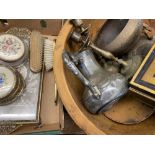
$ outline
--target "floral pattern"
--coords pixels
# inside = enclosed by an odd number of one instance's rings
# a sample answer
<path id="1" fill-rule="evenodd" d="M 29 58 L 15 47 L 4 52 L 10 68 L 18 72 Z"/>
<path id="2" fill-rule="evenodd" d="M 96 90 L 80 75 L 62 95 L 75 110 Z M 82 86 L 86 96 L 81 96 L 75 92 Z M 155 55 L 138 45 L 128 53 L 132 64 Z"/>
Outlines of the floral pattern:
<path id="1" fill-rule="evenodd" d="M 6 83 L 6 75 L 4 73 L 0 73 L 0 88 L 2 88 Z"/>
<path id="2" fill-rule="evenodd" d="M 4 120 L 4 121 L 17 121 L 15 120 L 21 121 L 25 120 L 30 121 L 36 121 L 38 114 L 37 110 L 40 103 L 39 104 L 38 100 L 40 89 L 40 87 L 41 73 L 36 73 L 38 74 L 31 72 L 31 71 L 29 67 L 29 62 L 26 64 L 25 64 L 19 68 L 18 69 L 18 70 L 21 74 L 25 76 L 26 87 L 22 95 L 13 102 L 13 103 L 6 106 L 1 106 L 0 109 L 0 122 Z M 10 117 L 5 117 L 9 115 Z M 10 119 L 11 117 L 11 120 Z"/>
<path id="3" fill-rule="evenodd" d="M 21 44 L 16 38 L 6 37 L 2 37 L 0 41 L 0 53 L 4 54 L 5 55 L 9 55 L 7 56 L 12 55 L 16 55 L 21 48 Z"/>

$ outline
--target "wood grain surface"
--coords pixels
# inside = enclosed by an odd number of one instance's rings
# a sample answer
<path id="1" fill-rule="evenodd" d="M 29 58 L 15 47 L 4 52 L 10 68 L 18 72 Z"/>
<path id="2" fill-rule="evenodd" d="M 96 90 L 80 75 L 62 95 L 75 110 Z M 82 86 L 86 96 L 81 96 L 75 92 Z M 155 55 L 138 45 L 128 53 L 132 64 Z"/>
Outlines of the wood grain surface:
<path id="1" fill-rule="evenodd" d="M 67 69 L 64 65 L 62 59 L 62 53 L 64 49 L 71 51 L 68 45 L 67 44 L 69 34 L 72 29 L 72 25 L 67 21 L 61 30 L 57 41 L 56 48 L 54 54 L 54 69 L 55 79 L 57 84 L 58 90 L 63 102 L 68 112 L 78 126 L 88 134 L 155 134 L 155 126 L 154 124 L 155 120 L 155 116 L 153 115 L 148 119 L 141 123 L 133 125 L 124 125 L 114 122 L 107 118 L 102 114 L 98 115 L 93 115 L 88 112 L 84 107 L 82 101 L 82 94 L 84 89 L 79 80 L 71 73 Z M 90 31 L 94 34 L 95 30 Z M 86 21 L 91 23 L 91 20 L 89 21 L 90 20 Z M 125 102 L 129 102 L 127 99 Z M 96 26 L 91 26 L 94 27 Z"/>

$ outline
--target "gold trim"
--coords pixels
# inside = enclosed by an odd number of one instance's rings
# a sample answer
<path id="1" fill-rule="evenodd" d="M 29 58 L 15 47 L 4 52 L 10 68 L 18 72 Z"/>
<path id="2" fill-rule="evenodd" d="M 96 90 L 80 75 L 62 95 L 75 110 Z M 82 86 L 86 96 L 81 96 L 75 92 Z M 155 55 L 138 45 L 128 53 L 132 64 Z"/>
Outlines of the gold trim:
<path id="1" fill-rule="evenodd" d="M 0 67 L 2 67 L 6 68 L 11 71 L 14 76 L 14 82 L 12 90 L 11 90 L 7 93 L 9 94 L 5 96 L 1 98 L 0 99 L 1 102 L 1 99 L 8 98 L 10 94 L 14 91 L 15 91 L 16 87 L 17 89 L 18 80 L 16 76 L 16 70 L 12 67 L 8 65 L 6 65 L 0 64 Z"/>
<path id="2" fill-rule="evenodd" d="M 145 64 L 152 52 L 155 48 L 155 44 L 154 44 L 147 55 L 146 56 L 139 68 L 135 74 L 130 82 L 130 84 L 138 87 L 139 88 L 149 92 L 153 94 L 155 94 L 155 91 L 154 91 L 151 89 L 141 85 L 135 82 L 136 79 L 139 73 Z"/>
<path id="3" fill-rule="evenodd" d="M 15 121 L 10 120 L 4 121 L 0 121 L 0 123 L 4 123 L 11 122 L 13 124 L 20 125 L 35 124 L 39 123 L 40 119 L 41 104 L 42 98 L 43 83 L 44 75 L 44 65 L 43 63 L 43 68 L 40 74 L 40 80 L 39 91 L 38 96 L 37 111 L 37 116 L 36 120 L 32 121 L 28 120 L 21 121 L 23 120 Z M 14 71 L 15 69 L 9 65 L 7 65 L 5 64 L 4 66 L 8 66 L 12 68 Z M 24 44 L 24 48 L 26 46 L 22 39 L 19 37 L 15 35 L 17 37 L 21 39 Z M 56 39 L 58 37 L 54 36 L 50 36 L 53 37 Z M 3 33 L 6 34 L 8 33 Z M 12 35 L 14 35 L 13 33 Z M 43 36 L 45 36 L 44 34 Z M 47 34 L 46 36 L 48 36 Z M 3 64 L 1 65 L 3 66 Z"/>
<path id="4" fill-rule="evenodd" d="M 41 78 L 40 76 L 40 82 L 39 93 L 38 97 L 37 110 L 37 116 L 36 120 L 32 121 L 28 120 L 21 121 L 23 120 L 15 121 L 10 121 L 12 120 L 8 121 L 5 122 L 9 122 L 22 125 L 31 124 L 35 124 L 39 123 L 40 115 L 40 108 L 41 110 L 40 106 L 41 107 L 42 93 L 43 84 L 44 74 L 44 67 L 40 74 Z M 0 123 L 3 122 L 5 121 L 0 121 Z"/>
<path id="5" fill-rule="evenodd" d="M 152 97 L 146 94 L 139 91 L 135 89 L 130 87 L 129 90 L 141 96 L 151 100 L 155 102 L 155 98 Z"/>
<path id="6" fill-rule="evenodd" d="M 1 99 L 0 102 L 0 106 L 6 105 L 11 103 L 9 102 L 13 102 L 14 100 L 18 95 L 18 94 L 22 88 L 23 86 L 22 80 L 21 77 L 18 77 L 17 80 L 16 87 L 12 90 L 14 91 L 10 91 L 12 92 L 6 97 Z M 16 72 L 16 76 L 20 76 L 19 75 L 18 72 Z"/>

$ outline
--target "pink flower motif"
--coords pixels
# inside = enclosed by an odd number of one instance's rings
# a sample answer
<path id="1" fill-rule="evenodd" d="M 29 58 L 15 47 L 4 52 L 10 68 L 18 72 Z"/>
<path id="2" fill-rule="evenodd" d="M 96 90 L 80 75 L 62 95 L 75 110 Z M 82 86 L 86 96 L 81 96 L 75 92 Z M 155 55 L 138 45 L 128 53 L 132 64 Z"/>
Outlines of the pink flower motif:
<path id="1" fill-rule="evenodd" d="M 9 49 L 9 51 L 15 51 L 15 49 L 14 48 L 10 46 Z"/>
<path id="2" fill-rule="evenodd" d="M 1 47 L 3 48 L 2 49 L 5 51 L 7 50 L 7 46 L 5 45 Z"/>
<path id="3" fill-rule="evenodd" d="M 9 45 L 13 44 L 12 40 L 10 39 L 12 38 L 8 38 L 8 40 L 6 40 L 6 43 Z"/>

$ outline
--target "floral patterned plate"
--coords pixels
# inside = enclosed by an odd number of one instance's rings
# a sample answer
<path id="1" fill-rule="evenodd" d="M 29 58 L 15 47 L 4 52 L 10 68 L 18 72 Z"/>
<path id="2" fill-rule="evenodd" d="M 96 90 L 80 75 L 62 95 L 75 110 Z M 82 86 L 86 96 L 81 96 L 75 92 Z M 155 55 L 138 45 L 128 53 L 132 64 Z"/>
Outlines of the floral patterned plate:
<path id="1" fill-rule="evenodd" d="M 23 41 L 19 38 L 13 35 L 9 34 L 1 34 L 0 37 L 0 59 L 4 61 L 10 61 L 8 62 L 16 61 L 22 58 L 24 54 L 25 50 L 25 47 Z"/>
<path id="2" fill-rule="evenodd" d="M 16 80 L 17 80 L 15 75 L 13 71 L 11 69 L 4 66 L 0 66 L 0 99 L 4 98 L 5 97 L 9 94 L 11 93 L 14 88 L 16 84 Z"/>

